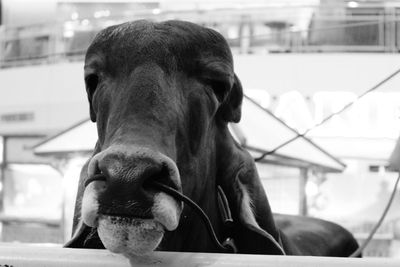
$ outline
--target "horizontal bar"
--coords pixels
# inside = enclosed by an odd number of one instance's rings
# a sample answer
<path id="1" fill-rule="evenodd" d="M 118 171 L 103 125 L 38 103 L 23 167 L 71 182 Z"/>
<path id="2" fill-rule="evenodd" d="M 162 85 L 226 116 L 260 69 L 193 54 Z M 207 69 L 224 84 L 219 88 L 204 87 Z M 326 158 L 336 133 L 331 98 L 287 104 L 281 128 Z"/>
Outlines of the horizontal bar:
<path id="1" fill-rule="evenodd" d="M 340 267 L 338 266 L 363 267 L 379 266 L 384 267 L 400 267 L 400 259 L 380 258 L 344 258 L 322 257 L 298 256 L 279 256 L 257 255 L 231 254 L 186 253 L 168 252 L 157 252 L 151 257 L 140 260 L 136 259 L 131 261 L 131 266 L 127 259 L 120 255 L 113 254 L 105 250 L 71 249 L 58 247 L 6 244 L 0 244 L 0 245 L 0 266 L 9 266 L 40 267 L 44 266 L 49 267 L 55 266 L 60 267 L 77 267 L 81 266 L 90 267 L 102 267 L 111 266 L 115 267 L 146 266 L 153 264 L 159 267 L 166 266 L 210 266 L 214 267 L 221 266 L 255 266 L 296 267 L 304 266 L 311 267 Z"/>
<path id="2" fill-rule="evenodd" d="M 3 215 L 5 214 L 0 214 L 0 222 L 3 223 L 11 223 L 24 224 L 28 223 L 37 224 L 41 224 L 50 226 L 55 227 L 59 227 L 61 223 L 61 219 L 50 219 L 35 217 L 22 217 Z"/>

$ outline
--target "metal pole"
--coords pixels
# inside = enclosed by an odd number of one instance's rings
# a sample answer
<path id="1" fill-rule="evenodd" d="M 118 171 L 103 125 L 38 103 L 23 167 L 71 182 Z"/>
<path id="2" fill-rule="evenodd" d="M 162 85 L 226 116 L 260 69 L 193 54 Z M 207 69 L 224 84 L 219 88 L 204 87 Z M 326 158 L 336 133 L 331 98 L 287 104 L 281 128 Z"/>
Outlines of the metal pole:
<path id="1" fill-rule="evenodd" d="M 2 138 L 1 136 L 3 145 L 2 146 L 2 151 L 0 151 L 1 154 L 2 152 L 2 160 L 0 163 L 0 182 L 1 186 L 0 195 L 0 214 L 2 214 L 4 210 L 4 199 L 5 177 L 7 161 L 6 153 L 7 147 L 7 137 L 3 136 Z"/>
<path id="2" fill-rule="evenodd" d="M 308 179 L 308 169 L 306 168 L 302 168 L 300 171 L 299 190 L 299 214 L 305 216 L 309 215 L 308 214 L 307 198 L 306 191 L 306 186 Z"/>
<path id="3" fill-rule="evenodd" d="M 7 162 L 6 155 L 6 148 L 7 138 L 3 136 L 0 136 L 0 142 L 2 142 L 2 146 L 0 146 L 1 150 L 0 152 L 2 156 L 0 163 L 0 214 L 4 214 L 4 196 L 5 182 L 6 162 Z M 4 240 L 3 239 L 3 222 L 4 221 L 0 220 L 0 241 Z"/>
<path id="4" fill-rule="evenodd" d="M 2 4 L 2 0 L 0 0 L 0 25 L 4 24 L 3 23 L 3 11 Z"/>

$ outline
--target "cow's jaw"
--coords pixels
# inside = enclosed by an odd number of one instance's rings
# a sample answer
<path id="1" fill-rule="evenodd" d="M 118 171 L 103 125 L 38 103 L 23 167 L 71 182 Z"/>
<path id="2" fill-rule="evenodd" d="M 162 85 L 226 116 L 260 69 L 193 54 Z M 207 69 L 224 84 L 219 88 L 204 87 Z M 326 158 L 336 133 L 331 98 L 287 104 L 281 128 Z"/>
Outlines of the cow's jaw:
<path id="1" fill-rule="evenodd" d="M 105 182 L 101 181 L 93 181 L 86 187 L 82 201 L 82 218 L 84 223 L 89 226 L 97 229 L 100 238 L 104 246 L 113 253 L 120 253 L 129 257 L 146 255 L 154 251 L 158 247 L 164 235 L 164 230 L 172 231 L 176 229 L 178 225 L 182 207 L 174 198 L 162 192 L 155 194 L 154 199 L 154 203 L 151 209 L 153 217 L 153 219 L 131 218 L 119 216 L 99 214 L 98 196 L 105 187 Z"/>

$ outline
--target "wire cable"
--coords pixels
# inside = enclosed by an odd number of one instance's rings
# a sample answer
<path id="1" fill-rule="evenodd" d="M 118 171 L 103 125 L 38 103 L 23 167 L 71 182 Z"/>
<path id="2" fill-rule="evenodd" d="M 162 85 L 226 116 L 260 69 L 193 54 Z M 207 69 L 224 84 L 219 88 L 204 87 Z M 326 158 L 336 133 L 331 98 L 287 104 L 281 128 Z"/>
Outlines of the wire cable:
<path id="1" fill-rule="evenodd" d="M 331 114 L 326 117 L 318 123 L 313 126 L 302 133 L 298 133 L 297 135 L 290 139 L 280 144 L 271 150 L 262 154 L 262 155 L 253 159 L 257 162 L 262 160 L 268 155 L 276 153 L 278 150 L 294 141 L 301 137 L 303 137 L 311 131 L 320 126 L 324 124 L 335 116 L 336 116 L 347 110 L 363 97 L 379 88 L 384 84 L 400 73 L 400 68 L 395 71 L 376 84 L 372 87 L 361 94 L 354 100 L 345 105 L 339 110 L 338 111 Z M 258 104 L 254 101 L 251 102 L 253 102 L 261 108 L 265 110 L 264 108 L 263 108 Z"/>

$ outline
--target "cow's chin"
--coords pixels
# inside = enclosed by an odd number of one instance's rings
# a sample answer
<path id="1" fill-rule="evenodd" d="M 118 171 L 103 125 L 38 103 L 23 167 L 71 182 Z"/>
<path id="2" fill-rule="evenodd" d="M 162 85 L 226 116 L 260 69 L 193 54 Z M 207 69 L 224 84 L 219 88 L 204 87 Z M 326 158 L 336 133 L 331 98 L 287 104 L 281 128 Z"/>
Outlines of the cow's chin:
<path id="1" fill-rule="evenodd" d="M 112 252 L 120 253 L 128 257 L 148 255 L 157 248 L 163 237 L 165 230 L 172 231 L 178 227 L 179 220 L 182 209 L 182 205 L 169 195 L 162 192 L 155 194 L 153 206 L 151 207 L 152 219 L 145 219 L 130 217 L 126 217 L 111 215 L 99 214 L 98 196 L 104 188 L 104 182 L 100 181 L 95 181 L 86 186 L 82 201 L 82 218 L 84 223 L 89 226 L 97 229 L 100 238 L 105 247 Z"/>
<path id="2" fill-rule="evenodd" d="M 120 253 L 128 257 L 148 255 L 156 249 L 161 241 L 164 234 L 164 228 L 161 223 L 154 220 L 144 219 L 135 219 L 123 217 L 100 215 L 98 222 L 98 226 L 97 230 L 100 238 L 105 247 L 112 252 L 116 253 Z"/>

